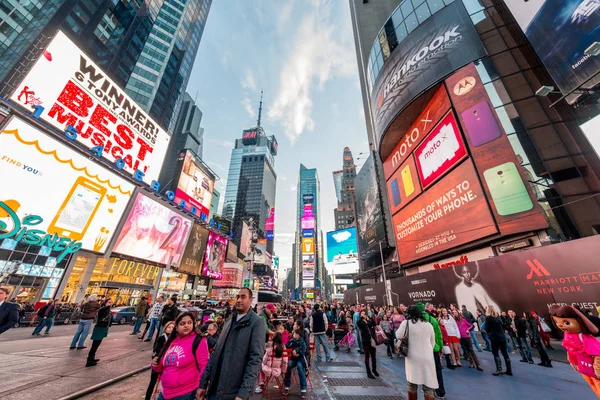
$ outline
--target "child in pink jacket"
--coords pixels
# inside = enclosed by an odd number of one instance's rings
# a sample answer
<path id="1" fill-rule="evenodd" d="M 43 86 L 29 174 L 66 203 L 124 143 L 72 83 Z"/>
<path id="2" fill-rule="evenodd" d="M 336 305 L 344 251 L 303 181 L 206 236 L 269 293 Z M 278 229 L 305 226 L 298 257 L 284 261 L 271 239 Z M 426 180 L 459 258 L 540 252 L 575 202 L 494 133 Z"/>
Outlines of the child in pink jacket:
<path id="1" fill-rule="evenodd" d="M 182 396 L 190 396 L 190 399 L 195 399 L 195 393 L 199 386 L 201 376 L 209 360 L 209 352 L 206 338 L 198 336 L 194 329 L 195 323 L 193 315 L 189 313 L 183 313 L 175 320 L 176 328 L 170 336 L 159 356 L 153 359 L 152 370 L 161 373 L 160 381 L 162 386 L 162 391 L 157 400 L 167 400 Z M 198 344 L 194 355 L 194 342 Z"/>
<path id="2" fill-rule="evenodd" d="M 272 346 L 267 347 L 263 358 L 260 375 L 259 384 L 255 389 L 255 393 L 262 393 L 265 386 L 265 381 L 267 377 L 278 377 L 286 374 L 288 365 L 288 357 L 284 354 L 285 347 L 283 344 L 283 338 L 281 332 L 277 332 L 273 337 L 272 342 Z"/>

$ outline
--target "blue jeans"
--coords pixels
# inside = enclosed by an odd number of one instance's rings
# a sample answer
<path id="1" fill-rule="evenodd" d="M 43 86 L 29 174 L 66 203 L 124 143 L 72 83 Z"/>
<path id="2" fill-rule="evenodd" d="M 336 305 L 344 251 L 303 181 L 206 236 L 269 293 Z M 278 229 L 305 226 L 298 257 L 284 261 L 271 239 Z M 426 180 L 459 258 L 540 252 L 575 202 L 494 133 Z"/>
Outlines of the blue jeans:
<path id="1" fill-rule="evenodd" d="M 295 367 L 297 368 L 301 391 L 306 391 L 307 387 L 306 377 L 306 373 L 303 364 L 301 360 L 295 360 L 291 359 L 289 362 L 287 371 L 285 377 L 285 387 L 288 388 L 291 386 L 291 375 L 293 372 L 293 368 Z"/>
<path id="2" fill-rule="evenodd" d="M 45 333 L 49 333 L 50 330 L 54 323 L 54 318 L 45 318 L 43 319 L 42 319 L 34 330 L 32 334 L 34 335 L 38 334 L 42 331 L 45 326 L 47 328 L 46 329 Z"/>
<path id="3" fill-rule="evenodd" d="M 170 400 L 194 400 L 196 399 L 196 395 L 197 389 L 195 389 L 195 390 L 189 393 L 179 396 L 169 399 Z M 157 396 L 157 400 L 166 400 L 161 391 L 161 393 Z"/>
<path id="4" fill-rule="evenodd" d="M 506 345 L 508 352 L 511 353 L 513 351 L 509 344 L 511 341 L 511 336 L 507 333 L 505 333 Z M 513 346 L 516 348 L 514 341 L 513 342 Z"/>
<path id="5" fill-rule="evenodd" d="M 153 336 L 154 330 L 157 329 L 160 331 L 160 319 L 158 318 L 151 318 L 151 322 L 150 327 L 148 332 L 148 336 L 147 338 L 151 340 Z"/>
<path id="6" fill-rule="evenodd" d="M 475 330 L 474 329 L 470 331 L 470 334 L 473 342 L 478 351 L 480 351 L 482 350 L 479 343 L 477 339 Z"/>
<path id="7" fill-rule="evenodd" d="M 319 335 L 314 335 L 314 339 L 315 343 L 317 359 L 320 363 L 321 359 L 321 350 L 319 345 L 321 344 L 323 346 L 326 358 L 327 361 L 331 358 L 330 355 L 327 342 L 327 338 L 325 334 L 317 334 Z"/>
<path id="8" fill-rule="evenodd" d="M 358 329 L 355 330 L 356 334 L 356 342 L 357 342 L 359 347 L 359 351 L 364 351 L 363 348 L 360 332 L 360 330 Z"/>
<path id="9" fill-rule="evenodd" d="M 74 336 L 70 347 L 83 347 L 85 341 L 93 324 L 94 320 L 90 319 L 88 320 L 80 320 L 77 330 Z M 79 339 L 79 343 L 77 343 Z"/>
<path id="10" fill-rule="evenodd" d="M 141 325 L 142 325 L 143 321 L 143 317 L 136 317 L 136 319 L 133 331 L 132 333 L 135 334 L 139 333 Z"/>
<path id="11" fill-rule="evenodd" d="M 491 341 L 488 336 L 487 333 L 483 332 L 482 331 L 482 336 L 484 340 L 486 343 L 486 351 L 491 351 Z"/>
<path id="12" fill-rule="evenodd" d="M 532 352 L 528 342 L 526 338 L 522 338 L 518 337 L 515 339 L 517 340 L 518 348 L 520 354 L 522 358 L 522 360 L 533 361 L 532 358 Z"/>

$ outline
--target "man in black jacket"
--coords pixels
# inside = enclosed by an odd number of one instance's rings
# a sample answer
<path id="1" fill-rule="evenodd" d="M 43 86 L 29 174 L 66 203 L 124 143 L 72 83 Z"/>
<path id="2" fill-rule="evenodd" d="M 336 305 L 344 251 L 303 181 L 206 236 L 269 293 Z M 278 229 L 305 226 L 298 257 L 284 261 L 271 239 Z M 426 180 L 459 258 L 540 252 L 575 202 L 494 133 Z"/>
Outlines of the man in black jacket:
<path id="1" fill-rule="evenodd" d="M 175 321 L 179 313 L 177 305 L 177 296 L 173 296 L 168 298 L 165 305 L 162 310 L 161 326 L 159 327 L 156 338 L 159 338 L 161 330 L 168 322 Z M 151 340 L 150 336 L 146 341 Z"/>
<path id="2" fill-rule="evenodd" d="M 265 325 L 261 318 L 251 309 L 253 295 L 251 290 L 247 288 L 241 288 L 237 296 L 235 311 L 229 319 L 225 322 L 222 333 L 217 342 L 215 349 L 210 358 L 209 362 L 202 375 L 197 395 L 198 400 L 205 397 L 209 400 L 226 399 L 247 400 L 254 391 L 254 386 L 261 368 L 265 345 L 264 340 L 266 333 Z"/>
<path id="3" fill-rule="evenodd" d="M 11 292 L 6 288 L 0 287 L 0 334 L 15 326 L 19 320 L 19 308 L 17 304 L 9 303 L 7 300 Z"/>
<path id="4" fill-rule="evenodd" d="M 48 335 L 50 332 L 50 330 L 54 323 L 56 314 L 58 307 L 58 300 L 52 300 L 42 307 L 37 313 L 39 320 L 38 326 L 33 330 L 32 336 L 40 336 L 40 332 L 41 332 L 45 326 L 46 328 L 45 334 Z"/>

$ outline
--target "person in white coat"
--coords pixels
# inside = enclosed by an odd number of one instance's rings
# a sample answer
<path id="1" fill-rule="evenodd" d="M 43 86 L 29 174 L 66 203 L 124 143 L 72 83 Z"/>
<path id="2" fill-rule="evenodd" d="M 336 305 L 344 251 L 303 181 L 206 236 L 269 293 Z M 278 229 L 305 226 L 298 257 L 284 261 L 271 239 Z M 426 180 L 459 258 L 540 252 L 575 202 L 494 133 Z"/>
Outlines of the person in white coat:
<path id="1" fill-rule="evenodd" d="M 406 379 L 408 383 L 408 400 L 417 400 L 418 396 L 418 385 L 423 385 L 423 391 L 425 396 L 425 400 L 434 400 L 434 390 L 438 388 L 438 384 L 435 363 L 433 356 L 433 351 L 435 344 L 435 337 L 433 328 L 431 324 L 425 321 L 419 308 L 415 306 L 409 306 L 407 313 L 407 319 L 402 322 L 396 333 L 396 337 L 401 342 L 406 332 L 408 337 L 408 353 L 405 362 Z"/>

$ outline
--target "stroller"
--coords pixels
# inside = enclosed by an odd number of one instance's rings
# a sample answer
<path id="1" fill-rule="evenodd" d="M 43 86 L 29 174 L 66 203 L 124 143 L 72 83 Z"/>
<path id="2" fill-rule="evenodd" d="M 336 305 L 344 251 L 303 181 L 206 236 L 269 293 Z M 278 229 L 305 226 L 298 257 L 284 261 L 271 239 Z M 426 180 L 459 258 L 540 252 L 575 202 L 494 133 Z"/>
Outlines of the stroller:
<path id="1" fill-rule="evenodd" d="M 335 351 L 338 351 L 340 345 L 346 345 L 347 347 L 346 353 L 350 353 L 351 349 L 354 344 L 356 340 L 356 339 L 353 332 L 351 331 L 346 331 L 344 335 L 344 331 L 337 331 L 336 329 L 335 336 L 336 344 L 334 348 Z M 338 332 L 343 335 L 341 339 L 342 340 L 337 341 L 338 336 Z"/>

